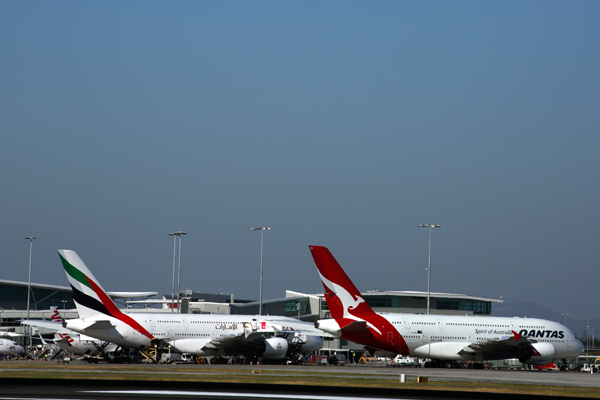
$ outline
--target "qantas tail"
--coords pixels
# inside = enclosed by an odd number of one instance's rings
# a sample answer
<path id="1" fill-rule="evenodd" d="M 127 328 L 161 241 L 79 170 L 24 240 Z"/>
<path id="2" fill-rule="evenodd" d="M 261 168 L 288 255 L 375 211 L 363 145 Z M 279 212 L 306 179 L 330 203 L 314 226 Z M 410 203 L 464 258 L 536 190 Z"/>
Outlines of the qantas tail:
<path id="1" fill-rule="evenodd" d="M 350 315 L 355 316 L 359 316 L 367 314 L 375 314 L 350 279 L 330 252 L 326 247 L 318 246 L 309 246 L 325 290 L 325 296 L 332 318 L 336 319 L 346 318 Z"/>

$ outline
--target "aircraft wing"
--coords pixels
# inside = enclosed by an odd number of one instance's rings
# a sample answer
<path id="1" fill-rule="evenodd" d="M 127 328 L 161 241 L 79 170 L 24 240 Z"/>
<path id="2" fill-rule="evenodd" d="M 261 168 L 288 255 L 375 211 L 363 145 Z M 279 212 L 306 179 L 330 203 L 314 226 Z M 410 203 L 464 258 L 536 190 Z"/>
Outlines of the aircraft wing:
<path id="1" fill-rule="evenodd" d="M 248 345 L 257 340 L 263 341 L 264 337 L 261 333 L 255 332 L 246 335 L 246 334 L 241 332 L 236 334 L 228 336 L 216 337 L 209 340 L 201 349 L 209 349 L 216 350 L 222 348 L 231 348 L 231 347 Z"/>
<path id="2" fill-rule="evenodd" d="M 27 336 L 24 334 L 12 332 L 0 331 L 0 338 L 3 337 L 7 338 L 20 337 Z"/>
<path id="3" fill-rule="evenodd" d="M 63 333 L 68 333 L 70 334 L 75 332 L 71 330 L 64 328 L 61 323 L 57 322 L 53 322 L 42 320 L 25 320 L 20 322 L 21 324 L 31 326 L 38 331 L 47 331 L 51 333 L 56 333 L 54 332 Z"/>
<path id="4" fill-rule="evenodd" d="M 277 334 L 282 333 L 299 333 L 316 336 L 325 337 L 333 337 L 332 335 L 316 328 L 313 323 L 306 322 L 284 317 L 270 317 L 268 316 L 264 318 L 267 322 L 265 329 L 260 329 L 261 332 L 269 332 Z"/>
<path id="5" fill-rule="evenodd" d="M 532 343 L 526 338 L 513 331 L 513 336 L 505 336 L 474 342 L 463 348 L 459 353 L 473 353 L 496 354 L 509 355 L 514 357 L 521 353 L 525 350 L 530 349 L 535 353 L 535 348 L 532 347 Z"/>

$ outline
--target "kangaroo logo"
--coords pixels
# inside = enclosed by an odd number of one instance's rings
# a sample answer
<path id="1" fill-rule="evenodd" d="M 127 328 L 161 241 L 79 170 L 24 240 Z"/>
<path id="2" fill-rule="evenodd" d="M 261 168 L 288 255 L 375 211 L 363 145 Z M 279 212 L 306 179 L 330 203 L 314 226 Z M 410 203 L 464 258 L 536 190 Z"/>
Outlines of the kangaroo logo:
<path id="1" fill-rule="evenodd" d="M 338 296 L 343 306 L 344 313 L 342 318 L 346 318 L 358 321 L 366 321 L 369 326 L 380 334 L 381 334 L 380 330 L 375 327 L 372 323 L 362 318 L 356 316 L 351 313 L 351 311 L 356 310 L 361 303 L 365 302 L 364 298 L 360 296 L 350 294 L 344 287 L 332 282 L 324 277 L 319 270 L 319 274 L 323 283 Z"/>
<path id="2" fill-rule="evenodd" d="M 353 310 L 355 310 L 360 304 L 361 303 L 366 301 L 361 297 L 356 296 L 356 299 L 353 299 L 353 303 L 347 307 L 347 309 L 348 311 Z M 353 296 L 350 295 L 351 299 Z"/>

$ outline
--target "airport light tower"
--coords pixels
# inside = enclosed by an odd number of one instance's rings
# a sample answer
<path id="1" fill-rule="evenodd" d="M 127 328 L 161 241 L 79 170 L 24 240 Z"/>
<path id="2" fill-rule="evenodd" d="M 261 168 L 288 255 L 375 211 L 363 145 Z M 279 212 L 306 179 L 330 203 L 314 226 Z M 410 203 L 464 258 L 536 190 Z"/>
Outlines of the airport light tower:
<path id="1" fill-rule="evenodd" d="M 570 314 L 566 313 L 562 313 L 561 316 L 562 314 L 565 318 L 565 322 L 564 326 L 567 327 L 567 316 Z"/>
<path id="2" fill-rule="evenodd" d="M 179 306 L 179 294 L 180 286 L 179 282 L 180 274 L 181 249 L 181 236 L 186 235 L 188 232 L 180 231 L 176 231 L 168 234 L 174 237 L 174 241 L 173 272 L 172 289 L 171 310 L 174 314 L 174 290 L 175 272 L 176 250 L 176 245 L 177 237 L 179 237 L 179 254 L 178 277 L 178 292 L 177 296 L 178 302 L 178 308 Z"/>
<path id="3" fill-rule="evenodd" d="M 24 239 L 29 240 L 30 240 L 30 250 L 29 261 L 28 284 L 27 307 L 27 320 L 29 320 L 30 314 L 30 305 L 31 283 L 31 275 L 32 253 L 32 248 L 33 240 L 37 239 L 37 237 L 29 236 Z M 31 335 L 31 328 L 29 325 L 28 329 L 29 333 L 29 341 L 30 351 L 31 349 L 32 338 Z"/>
<path id="4" fill-rule="evenodd" d="M 272 228 L 268 227 L 254 227 L 250 229 L 253 231 L 261 231 L 261 251 L 260 272 L 260 283 L 259 304 L 259 315 L 262 315 L 262 308 L 263 286 L 263 235 L 265 230 L 269 230 Z"/>
<path id="5" fill-rule="evenodd" d="M 422 224 L 418 226 L 420 227 L 424 227 L 429 228 L 429 248 L 428 267 L 427 272 L 428 270 L 428 284 L 427 305 L 427 315 L 430 315 L 430 288 L 431 256 L 431 228 L 440 228 L 441 226 L 442 225 L 434 224 Z"/>

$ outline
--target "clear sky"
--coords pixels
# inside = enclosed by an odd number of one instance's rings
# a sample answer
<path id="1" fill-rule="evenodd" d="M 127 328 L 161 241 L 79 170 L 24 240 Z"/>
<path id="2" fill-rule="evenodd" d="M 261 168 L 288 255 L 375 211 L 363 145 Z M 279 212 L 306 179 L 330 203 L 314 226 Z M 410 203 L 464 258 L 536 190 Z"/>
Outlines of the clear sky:
<path id="1" fill-rule="evenodd" d="M 264 238 L 264 299 L 284 297 L 285 289 L 315 293 L 323 290 L 307 245 L 327 245 L 361 290 L 427 290 L 428 231 L 418 224 L 442 224 L 432 235 L 432 290 L 535 302 L 576 318 L 600 317 L 598 303 L 600 244 L 600 160 L 600 1 L 251 1 L 0 1 L 0 229 L 1 279 L 28 281 L 29 235 L 34 236 L 32 282 L 68 285 L 56 249 L 75 249 L 107 290 L 147 290 L 171 294 L 174 240 L 167 233 L 183 229 L 181 286 L 195 291 L 234 293 L 238 298 L 259 299 L 260 233 L 249 230 L 254 226 L 271 226 Z"/>

